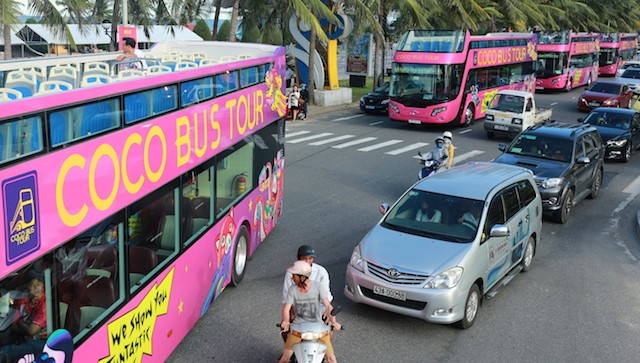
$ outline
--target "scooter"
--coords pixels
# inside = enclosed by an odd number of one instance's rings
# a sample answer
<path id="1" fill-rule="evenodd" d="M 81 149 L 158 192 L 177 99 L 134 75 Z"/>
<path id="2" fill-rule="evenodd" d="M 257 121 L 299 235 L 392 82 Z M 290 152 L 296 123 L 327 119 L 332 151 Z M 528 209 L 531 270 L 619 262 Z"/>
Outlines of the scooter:
<path id="1" fill-rule="evenodd" d="M 292 323 L 290 326 L 290 330 L 299 333 L 302 340 L 293 346 L 294 355 L 290 362 L 305 363 L 322 363 L 323 361 L 326 350 L 326 345 L 318 340 L 331 333 L 331 326 L 323 322 L 308 322 L 306 323 Z M 331 317 L 336 315 L 343 309 L 339 306 L 335 306 L 331 312 Z M 276 325 L 280 328 L 280 323 Z M 344 326 L 340 328 L 344 331 Z"/>
<path id="2" fill-rule="evenodd" d="M 417 153 L 421 158 L 419 164 L 423 166 L 418 175 L 420 180 L 429 176 L 436 172 L 442 165 L 438 161 L 434 159 L 432 154 L 433 153 L 429 152 L 424 155 L 420 152 Z"/>

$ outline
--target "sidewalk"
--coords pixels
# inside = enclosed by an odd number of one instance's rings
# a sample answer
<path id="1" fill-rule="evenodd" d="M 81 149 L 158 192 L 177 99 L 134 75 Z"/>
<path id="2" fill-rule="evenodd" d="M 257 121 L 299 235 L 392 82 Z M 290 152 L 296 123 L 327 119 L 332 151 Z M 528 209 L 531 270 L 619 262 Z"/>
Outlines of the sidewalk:
<path id="1" fill-rule="evenodd" d="M 307 118 L 311 117 L 312 118 L 318 115 L 349 109 L 359 109 L 359 101 L 358 101 L 347 104 L 331 106 L 323 106 L 311 105 L 313 104 L 308 105 L 308 116 Z"/>

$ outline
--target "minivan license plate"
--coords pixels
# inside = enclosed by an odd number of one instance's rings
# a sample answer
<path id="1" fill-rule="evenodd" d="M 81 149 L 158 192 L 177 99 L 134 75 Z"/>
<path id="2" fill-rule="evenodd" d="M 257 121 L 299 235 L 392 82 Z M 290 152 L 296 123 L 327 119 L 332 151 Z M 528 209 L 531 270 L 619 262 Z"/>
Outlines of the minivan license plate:
<path id="1" fill-rule="evenodd" d="M 408 123 L 413 124 L 421 124 L 421 121 L 419 120 L 410 119 L 409 118 Z"/>
<path id="2" fill-rule="evenodd" d="M 406 293 L 394 290 L 388 289 L 384 287 L 374 285 L 373 290 L 374 293 L 380 295 L 388 297 L 399 300 L 406 301 Z"/>

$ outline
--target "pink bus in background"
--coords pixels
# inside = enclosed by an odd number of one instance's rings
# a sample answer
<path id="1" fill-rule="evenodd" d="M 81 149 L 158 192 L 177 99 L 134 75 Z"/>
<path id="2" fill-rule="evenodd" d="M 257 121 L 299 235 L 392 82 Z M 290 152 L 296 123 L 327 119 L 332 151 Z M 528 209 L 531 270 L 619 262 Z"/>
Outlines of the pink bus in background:
<path id="1" fill-rule="evenodd" d="M 538 43 L 537 47 L 538 57 L 538 64 L 536 70 L 536 89 L 557 90 L 568 90 L 583 85 L 587 85 L 598 78 L 600 41 L 600 33 L 576 33 L 572 31 L 566 30 L 564 31 L 538 31 Z"/>
<path id="2" fill-rule="evenodd" d="M 599 71 L 600 75 L 615 76 L 619 67 L 627 61 L 634 58 L 637 50 L 637 34 L 617 33 L 602 33 L 601 37 L 599 63 Z"/>
<path id="3" fill-rule="evenodd" d="M 535 38 L 534 33 L 496 33 L 479 36 L 473 36 L 467 31 L 412 30 L 404 34 L 394 55 L 390 91 L 389 116 L 391 120 L 416 124 L 447 124 L 468 126 L 476 119 L 482 118 L 491 99 L 500 89 L 508 89 L 534 91 L 535 84 L 534 65 L 536 59 Z"/>
<path id="4" fill-rule="evenodd" d="M 241 283 L 251 255 L 272 231 L 282 212 L 284 166 L 285 52 L 283 47 L 246 43 L 169 41 L 158 43 L 144 55 L 157 64 L 145 69 L 124 69 L 115 74 L 113 64 L 97 66 L 95 57 L 65 57 L 65 65 L 49 64 L 38 59 L 21 60 L 21 70 L 11 70 L 6 63 L 0 63 L 5 87 L 0 89 L 0 180 L 2 188 L 0 233 L 4 242 L 0 250 L 0 332 L 10 328 L 23 309 L 20 298 L 35 298 L 40 290 L 36 335 L 0 348 L 0 356 L 15 362 L 30 353 L 39 362 L 63 362 L 71 356 L 74 362 L 164 362 L 225 287 Z M 66 81 L 54 80 L 55 67 L 74 67 Z"/>

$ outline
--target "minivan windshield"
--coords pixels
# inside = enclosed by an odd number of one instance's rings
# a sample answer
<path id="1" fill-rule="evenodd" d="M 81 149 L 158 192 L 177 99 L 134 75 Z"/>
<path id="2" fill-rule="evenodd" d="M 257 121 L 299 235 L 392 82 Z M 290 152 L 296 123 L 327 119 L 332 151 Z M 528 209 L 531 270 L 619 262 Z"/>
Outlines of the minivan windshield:
<path id="1" fill-rule="evenodd" d="M 419 236 L 452 242 L 463 243 L 469 243 L 473 241 L 476 235 L 482 214 L 484 201 L 465 198 L 456 196 L 433 193 L 416 189 L 412 189 L 404 195 L 390 210 L 381 224 L 384 227 Z"/>

